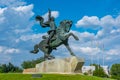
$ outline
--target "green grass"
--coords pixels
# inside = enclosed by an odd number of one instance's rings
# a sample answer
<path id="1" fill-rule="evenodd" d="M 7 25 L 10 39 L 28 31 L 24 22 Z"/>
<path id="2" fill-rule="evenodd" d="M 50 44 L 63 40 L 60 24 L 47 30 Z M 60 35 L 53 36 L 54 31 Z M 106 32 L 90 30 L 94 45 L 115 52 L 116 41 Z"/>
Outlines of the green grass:
<path id="1" fill-rule="evenodd" d="M 32 75 L 30 74 L 12 74 L 8 73 L 10 74 L 0 74 L 0 80 L 113 80 L 111 79 L 100 78 L 98 77 L 92 76 L 78 75 L 79 74 L 75 75 L 72 75 L 68 74 L 70 75 L 66 74 L 43 74 L 43 77 L 41 78 L 32 78 Z"/>

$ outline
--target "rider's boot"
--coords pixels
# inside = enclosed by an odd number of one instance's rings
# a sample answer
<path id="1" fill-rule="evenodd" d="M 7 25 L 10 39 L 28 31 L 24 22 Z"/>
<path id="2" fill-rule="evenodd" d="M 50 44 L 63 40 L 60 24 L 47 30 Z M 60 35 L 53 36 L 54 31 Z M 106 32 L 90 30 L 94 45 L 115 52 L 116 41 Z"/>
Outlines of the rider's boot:
<path id="1" fill-rule="evenodd" d="M 33 50 L 29 52 L 32 53 L 36 54 L 40 51 L 38 50 Z"/>
<path id="2" fill-rule="evenodd" d="M 37 53 L 39 52 L 37 43 L 34 47 L 34 50 L 30 51 L 30 53 L 38 54 Z"/>

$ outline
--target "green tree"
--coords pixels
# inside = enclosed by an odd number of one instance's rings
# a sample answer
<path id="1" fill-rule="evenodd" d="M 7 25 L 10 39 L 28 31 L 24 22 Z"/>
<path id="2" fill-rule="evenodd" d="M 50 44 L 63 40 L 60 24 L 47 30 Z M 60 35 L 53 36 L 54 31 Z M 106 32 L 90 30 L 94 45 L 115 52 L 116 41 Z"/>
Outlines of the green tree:
<path id="1" fill-rule="evenodd" d="M 9 62 L 8 66 L 7 67 L 8 72 L 12 72 L 16 69 L 15 68 L 13 64 Z"/>
<path id="2" fill-rule="evenodd" d="M 1 73 L 5 73 L 8 72 L 7 65 L 6 64 L 2 64 L 1 67 Z"/>
<path id="3" fill-rule="evenodd" d="M 1 64 L 0 67 L 0 73 L 4 73 L 17 72 L 22 72 L 22 69 L 13 65 L 13 64 L 9 62 L 8 64 Z"/>
<path id="4" fill-rule="evenodd" d="M 113 64 L 110 70 L 111 76 L 111 77 L 115 79 L 120 80 L 120 64 Z"/>
<path id="5" fill-rule="evenodd" d="M 37 58 L 36 60 L 29 61 L 25 61 L 21 64 L 22 68 L 26 69 L 29 68 L 34 68 L 36 64 L 40 63 L 44 61 L 44 58 L 43 57 L 39 57 L 41 58 Z"/>
<path id="6" fill-rule="evenodd" d="M 22 69 L 18 67 L 13 65 L 13 64 L 9 62 L 9 65 L 8 63 L 7 68 L 8 72 L 22 72 Z"/>
<path id="7" fill-rule="evenodd" d="M 96 64 L 92 64 L 94 67 L 95 65 L 95 71 L 93 71 L 93 76 L 104 77 L 108 77 L 108 75 L 106 74 L 101 66 Z"/>

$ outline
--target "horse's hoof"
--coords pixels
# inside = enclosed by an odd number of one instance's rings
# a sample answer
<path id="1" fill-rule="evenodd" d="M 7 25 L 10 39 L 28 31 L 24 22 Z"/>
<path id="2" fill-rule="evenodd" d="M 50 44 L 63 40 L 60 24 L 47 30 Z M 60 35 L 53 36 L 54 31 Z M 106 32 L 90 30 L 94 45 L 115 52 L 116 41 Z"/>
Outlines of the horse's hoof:
<path id="1" fill-rule="evenodd" d="M 77 55 L 71 55 L 75 57 Z"/>
<path id="2" fill-rule="evenodd" d="M 77 56 L 75 54 L 71 54 L 71 56 Z"/>
<path id="3" fill-rule="evenodd" d="M 51 55 L 50 56 L 46 58 L 49 60 L 55 59 L 55 57 Z"/>
<path id="4" fill-rule="evenodd" d="M 78 37 L 75 38 L 78 42 L 79 38 Z"/>

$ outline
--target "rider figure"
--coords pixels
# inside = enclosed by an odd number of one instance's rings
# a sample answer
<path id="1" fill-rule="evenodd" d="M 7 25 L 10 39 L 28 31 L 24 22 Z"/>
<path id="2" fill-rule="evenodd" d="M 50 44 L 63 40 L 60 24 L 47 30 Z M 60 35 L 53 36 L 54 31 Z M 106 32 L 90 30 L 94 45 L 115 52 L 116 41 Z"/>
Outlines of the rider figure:
<path id="1" fill-rule="evenodd" d="M 54 20 L 55 22 L 54 17 L 51 16 L 51 11 L 49 9 L 48 20 L 49 21 L 44 22 L 44 21 L 43 17 L 39 16 L 40 15 L 36 16 L 36 20 L 39 21 L 40 21 L 40 25 L 44 28 L 46 27 L 50 27 L 50 30 L 48 31 L 49 37 L 47 41 L 48 46 L 47 44 L 48 47 L 50 42 L 50 41 L 53 37 L 56 31 L 54 30 L 56 30 L 56 26 Z"/>
<path id="2" fill-rule="evenodd" d="M 46 27 L 50 27 L 50 30 L 48 32 L 49 36 L 47 40 L 47 44 L 46 47 L 49 47 L 50 40 L 51 40 L 56 32 L 55 29 L 56 31 L 56 26 L 54 21 L 54 17 L 51 16 L 51 11 L 49 9 L 48 20 L 49 21 L 44 22 L 44 21 L 43 17 L 39 16 L 40 15 L 36 16 L 36 20 L 39 21 L 40 21 L 40 25 L 44 28 Z M 30 51 L 32 53 L 36 54 L 39 50 L 38 51 L 38 46 L 37 43 L 34 47 L 34 50 Z M 44 36 L 43 35 L 43 37 L 44 37 Z M 56 48 L 55 47 L 55 49 L 56 49 Z"/>

